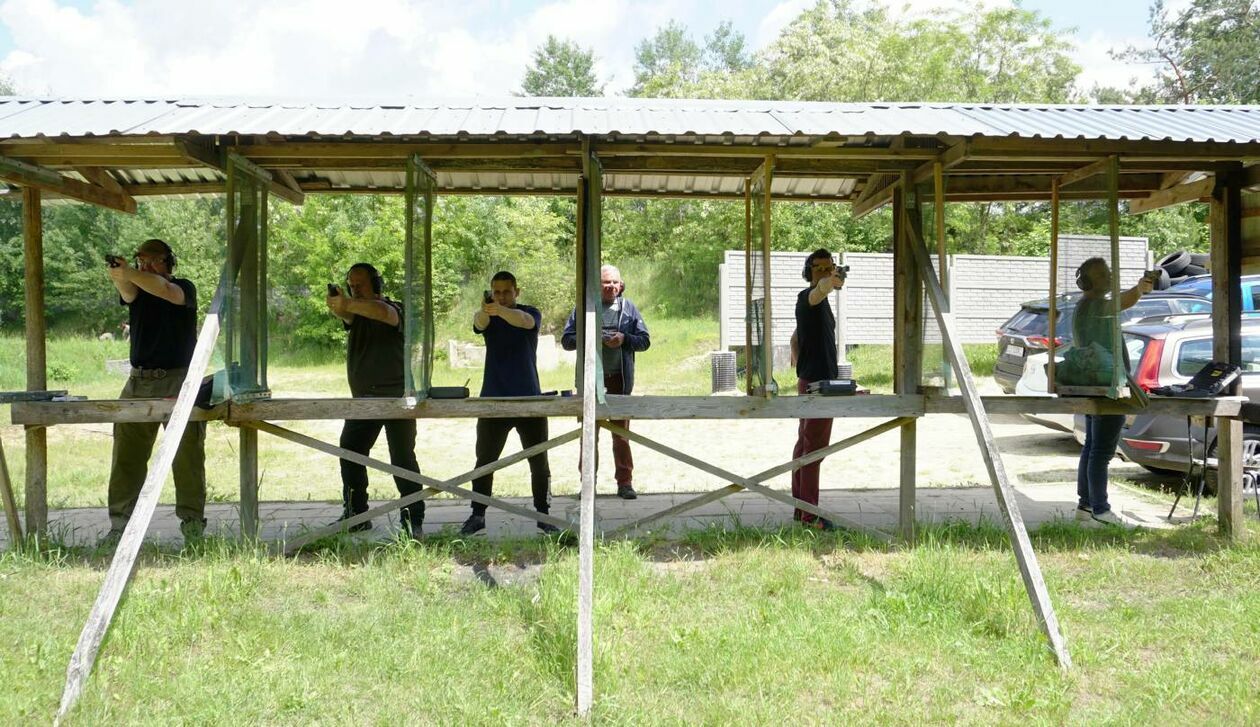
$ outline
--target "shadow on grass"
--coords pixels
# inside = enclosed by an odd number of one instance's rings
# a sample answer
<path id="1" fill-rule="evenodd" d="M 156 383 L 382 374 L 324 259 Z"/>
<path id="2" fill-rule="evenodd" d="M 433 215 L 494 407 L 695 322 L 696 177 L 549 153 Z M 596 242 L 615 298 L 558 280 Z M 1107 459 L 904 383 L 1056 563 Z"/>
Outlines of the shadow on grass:
<path id="1" fill-rule="evenodd" d="M 294 556 L 281 556 L 273 543 L 213 537 L 189 548 L 147 543 L 141 548 L 137 567 L 148 569 L 175 567 L 198 561 L 212 562 L 242 558 L 281 559 L 346 567 L 370 565 L 379 558 L 408 557 L 439 562 L 453 562 L 489 576 L 489 567 L 511 565 L 522 567 L 550 563 L 576 556 L 578 548 L 575 535 L 491 540 L 442 532 L 416 542 L 404 538 L 372 540 L 349 536 L 333 536 L 311 543 Z M 792 525 L 773 528 L 746 526 L 736 520 L 689 532 L 677 539 L 650 532 L 636 538 L 596 540 L 598 550 L 627 547 L 643 559 L 662 563 L 701 560 L 750 549 L 804 550 L 819 556 L 837 552 L 893 552 L 916 547 L 901 543 L 884 543 L 860 531 L 841 529 L 828 533 Z M 1083 526 L 1071 520 L 1055 520 L 1030 532 L 1034 550 L 1039 553 L 1059 553 L 1122 547 L 1133 552 L 1167 558 L 1193 558 L 1233 548 L 1251 549 L 1259 546 L 1255 538 L 1234 542 L 1217 534 L 1217 521 L 1210 514 L 1171 529 L 1129 529 Z M 0 554 L 0 561 L 13 560 L 55 568 L 82 567 L 104 570 L 110 566 L 113 551 L 100 547 L 66 545 L 66 539 L 53 532 L 38 542 L 28 537 L 23 547 Z M 918 545 L 943 545 L 975 551 L 1010 551 L 1009 535 L 1000 522 L 986 519 L 977 524 L 959 521 L 918 525 Z M 1244 504 L 1249 527 L 1256 529 L 1256 505 L 1251 500 Z M 1214 501 L 1205 501 L 1200 512 L 1214 513 Z M 492 577 L 477 579 L 493 588 Z"/>

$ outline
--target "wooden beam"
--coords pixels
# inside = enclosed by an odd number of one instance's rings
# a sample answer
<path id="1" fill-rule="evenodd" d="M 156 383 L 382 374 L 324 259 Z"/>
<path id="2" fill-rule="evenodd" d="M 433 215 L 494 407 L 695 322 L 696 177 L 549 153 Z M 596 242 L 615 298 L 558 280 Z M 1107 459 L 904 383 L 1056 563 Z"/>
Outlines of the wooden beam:
<path id="1" fill-rule="evenodd" d="M 227 156 L 233 152 L 208 145 L 187 140 L 178 140 L 175 145 L 185 157 L 191 161 L 216 170 L 225 175 L 227 174 Z M 299 188 L 291 188 L 277 181 L 272 173 L 250 160 L 242 158 L 240 162 L 249 166 L 254 174 L 265 180 L 268 186 L 268 192 L 272 195 L 296 205 L 304 204 L 304 192 Z"/>
<path id="2" fill-rule="evenodd" d="M 47 389 L 45 283 L 41 191 L 37 188 L 27 187 L 22 190 L 23 237 L 24 243 L 24 312 L 25 316 L 26 390 L 31 391 L 43 391 Z M 45 533 L 47 526 L 47 477 L 48 459 L 46 430 L 42 427 L 27 427 L 25 431 L 25 508 L 27 533 L 39 537 Z"/>
<path id="3" fill-rule="evenodd" d="M 78 181 L 51 170 L 7 157 L 0 157 L 0 180 L 23 187 L 53 192 L 65 197 L 107 208 L 129 213 L 134 213 L 136 209 L 135 201 L 123 193 L 111 191 L 93 184 Z"/>
<path id="4" fill-rule="evenodd" d="M 861 418 L 966 413 L 962 399 L 956 396 L 878 395 L 840 397 L 786 396 L 768 400 L 751 397 L 608 395 L 606 404 L 598 406 L 596 418 L 618 420 Z M 535 416 L 574 418 L 581 415 L 581 399 L 576 397 L 523 397 L 516 399 L 425 400 L 409 407 L 405 399 L 355 399 L 349 398 L 275 399 L 246 403 L 223 404 L 210 411 L 194 410 L 191 421 L 225 421 L 232 424 L 254 421 L 295 421 L 304 420 L 473 418 Z M 1092 398 L 1002 395 L 981 398 L 987 411 L 996 414 L 1043 413 L 1074 414 L 1136 414 L 1238 417 L 1245 397 L 1194 399 L 1153 397 L 1145 409 L 1126 402 Z M 11 405 L 11 424 L 40 427 L 66 424 L 136 422 L 166 422 L 170 416 L 172 401 L 157 399 L 109 400 L 18 402 Z"/>
<path id="5" fill-rule="evenodd" d="M 243 425 L 332 456 L 383 472 L 402 479 L 540 522 L 551 524 L 559 528 L 568 528 L 570 523 L 553 515 L 538 512 L 509 502 L 460 487 L 455 484 L 492 472 L 578 438 L 578 429 L 561 435 L 453 478 L 449 481 L 440 481 L 411 470 L 364 455 L 267 422 L 248 422 Z M 319 529 L 301 541 L 292 541 L 286 549 L 290 551 L 311 540 L 340 531 L 344 528 L 371 519 L 369 513 L 360 513 L 335 525 Z M 377 507 L 373 512 L 377 515 L 392 511 L 423 498 L 413 494 Z"/>
<path id="6" fill-rule="evenodd" d="M 23 532 L 17 510 L 17 505 L 13 490 L 2 441 L 0 441 L 0 496 L 6 517 L 11 548 L 15 550 L 22 548 Z"/>
<path id="7" fill-rule="evenodd" d="M 582 407 L 580 457 L 579 548 L 575 659 L 575 710 L 579 716 L 588 718 L 593 707 L 594 656 L 593 649 L 595 490 L 597 449 L 596 412 L 598 404 L 604 399 L 603 382 L 598 358 L 599 338 L 600 272 L 602 237 L 602 167 L 587 139 L 583 144 L 582 162 L 583 168 L 581 202 L 582 234 L 579 278 L 583 283 L 581 311 L 583 362 L 581 370 L 580 391 Z"/>
<path id="8" fill-rule="evenodd" d="M 1216 182 L 1214 176 L 1209 176 L 1195 182 L 1174 186 L 1153 192 L 1147 197 L 1131 200 L 1129 204 L 1129 214 L 1141 214 L 1155 210 L 1187 202 L 1202 201 L 1210 198 Z"/>
<path id="9" fill-rule="evenodd" d="M 1214 180 L 1209 213 L 1211 244 L 1213 360 L 1242 365 L 1241 333 L 1242 295 L 1240 280 L 1242 264 L 1243 226 L 1241 215 L 1242 197 L 1242 174 L 1218 174 Z M 1236 419 L 1216 419 L 1218 468 L 1217 485 L 1218 525 L 1220 533 L 1229 538 L 1241 537 L 1246 528 L 1242 506 L 1243 446 L 1241 422 Z M 1230 388 L 1237 391 L 1237 383 Z"/>
<path id="10" fill-rule="evenodd" d="M 121 185 L 109 172 L 108 169 L 100 167 L 79 167 L 74 169 L 89 182 L 109 191 L 120 194 L 126 194 Z"/>
<path id="11" fill-rule="evenodd" d="M 970 419 L 999 507 L 1008 530 L 1021 575 L 1035 614 L 1061 669 L 1070 669 L 1072 661 L 1064 640 L 1041 572 L 1019 509 L 1016 493 L 1006 471 L 989 422 L 988 414 L 979 395 L 970 366 L 956 332 L 952 313 L 948 311 L 945 294 L 936 278 L 924 243 L 920 237 L 912 240 L 909 246 L 915 258 L 934 310 L 942 337 L 942 344 L 957 376 L 962 399 Z M 911 237 L 916 237 L 917 230 L 912 226 L 906 225 Z"/>
<path id="12" fill-rule="evenodd" d="M 1088 178 L 1104 174 L 1111 168 L 1112 164 L 1116 162 L 1112 157 L 1106 157 L 1079 168 L 1075 169 L 1064 174 L 1059 178 L 1058 182 L 1060 189 L 1070 186 Z"/>
<path id="13" fill-rule="evenodd" d="M 886 534 L 859 522 L 770 488 L 750 478 L 743 477 L 710 463 L 703 459 L 692 456 L 646 437 L 640 433 L 603 421 L 599 425 L 613 433 L 661 453 L 673 459 L 767 497 L 790 506 L 833 521 L 851 529 L 866 533 L 886 542 L 891 540 Z"/>
<path id="14" fill-rule="evenodd" d="M 219 315 L 229 282 L 225 273 L 211 303 L 173 410 L 170 422 L 163 434 L 154 460 L 148 471 L 131 516 L 120 540 L 100 591 L 82 631 L 70 660 L 56 721 L 63 720 L 77 702 L 90 675 L 98 652 L 135 567 L 136 559 L 185 430 L 206 368 L 219 333 Z"/>
<path id="15" fill-rule="evenodd" d="M 770 468 L 748 478 L 749 482 L 762 483 L 781 474 L 787 473 L 821 460 L 830 455 L 869 440 L 879 435 L 900 427 L 909 422 L 910 418 L 897 418 L 880 424 L 780 465 Z M 607 534 L 610 537 L 640 529 L 647 525 L 665 518 L 672 517 L 746 489 L 742 484 L 731 484 L 724 487 L 674 505 L 621 526 Z"/>
<path id="16" fill-rule="evenodd" d="M 909 184 L 917 185 L 932 179 L 939 164 L 942 173 L 952 169 L 967 161 L 971 153 L 972 143 L 967 139 L 954 144 L 914 169 L 910 176 Z M 853 218 L 860 218 L 892 201 L 894 186 L 905 183 L 904 178 L 893 180 L 886 186 L 869 195 L 864 193 L 853 206 Z M 947 193 L 946 199 L 951 199 Z M 951 192 L 953 186 L 951 181 Z"/>

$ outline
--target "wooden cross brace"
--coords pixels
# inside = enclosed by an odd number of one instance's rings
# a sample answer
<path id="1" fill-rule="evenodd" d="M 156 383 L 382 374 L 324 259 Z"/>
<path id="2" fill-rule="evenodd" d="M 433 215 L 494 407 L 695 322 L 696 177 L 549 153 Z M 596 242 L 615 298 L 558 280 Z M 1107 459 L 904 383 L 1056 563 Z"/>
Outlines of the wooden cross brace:
<path id="1" fill-rule="evenodd" d="M 599 426 L 613 433 L 641 444 L 698 469 L 728 480 L 733 484 L 685 501 L 622 526 L 610 532 L 610 536 L 630 532 L 652 522 L 704 505 L 745 489 L 867 533 L 885 542 L 891 541 L 891 535 L 767 487 L 761 483 L 780 474 L 795 470 L 818 461 L 829 455 L 868 440 L 883 433 L 915 421 L 914 417 L 902 417 L 890 420 L 840 441 L 747 478 L 739 476 L 607 421 L 600 421 Z"/>
<path id="2" fill-rule="evenodd" d="M 424 490 L 381 505 L 332 524 L 313 529 L 285 543 L 283 552 L 290 553 L 317 539 L 343 531 L 352 526 L 428 498 L 441 491 L 565 529 L 571 528 L 571 523 L 563 519 L 519 506 L 498 498 L 481 494 L 458 486 L 463 483 L 491 473 L 553 448 L 577 439 L 581 432 L 579 428 L 462 474 L 442 481 L 345 449 L 267 422 L 241 422 L 241 426 L 246 426 L 313 449 L 425 486 Z"/>

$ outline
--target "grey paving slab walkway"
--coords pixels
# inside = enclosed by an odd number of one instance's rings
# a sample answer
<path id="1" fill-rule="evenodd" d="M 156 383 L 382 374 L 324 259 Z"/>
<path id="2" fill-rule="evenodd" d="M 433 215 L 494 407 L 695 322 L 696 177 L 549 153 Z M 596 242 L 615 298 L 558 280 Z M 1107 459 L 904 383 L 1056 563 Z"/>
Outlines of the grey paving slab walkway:
<path id="1" fill-rule="evenodd" d="M 778 527 L 791 522 L 791 508 L 754 493 L 741 492 L 649 526 L 653 532 L 676 536 L 688 530 L 736 526 Z M 964 487 L 960 488 L 925 488 L 918 491 L 917 508 L 919 522 L 934 524 L 957 519 L 975 524 L 984 519 L 1000 525 L 1001 516 L 991 487 Z M 890 531 L 896 526 L 899 493 L 892 488 L 861 490 L 845 489 L 823 490 L 821 505 L 864 525 Z M 265 502 L 260 504 L 261 535 L 264 540 L 278 541 L 334 520 L 340 513 L 339 502 Z M 1023 485 L 1017 489 L 1020 510 L 1029 529 L 1060 519 L 1072 519 L 1076 501 L 1075 486 L 1062 484 Z M 642 494 L 636 501 L 625 501 L 610 495 L 597 497 L 598 525 L 609 530 L 692 497 L 700 493 Z M 93 544 L 109 529 L 105 508 L 75 508 L 50 512 L 50 532 L 69 545 Z M 1166 527 L 1167 505 L 1126 488 L 1113 487 L 1110 496 L 1113 509 L 1151 527 Z M 468 501 L 445 499 L 429 500 L 424 532 L 455 531 L 469 514 Z M 528 537 L 538 533 L 532 520 L 491 509 L 487 516 L 487 538 Z M 182 542 L 172 504 L 158 507 L 146 539 L 168 545 Z M 209 532 L 234 536 L 238 527 L 238 510 L 235 504 L 208 504 Z M 376 518 L 373 530 L 353 536 L 361 538 L 388 538 L 397 527 L 396 517 Z M 578 504 L 576 497 L 555 497 L 552 512 L 576 523 Z M 8 529 L 0 524 L 0 545 L 8 543 Z M 532 507 L 531 499 L 505 498 L 524 507 Z"/>

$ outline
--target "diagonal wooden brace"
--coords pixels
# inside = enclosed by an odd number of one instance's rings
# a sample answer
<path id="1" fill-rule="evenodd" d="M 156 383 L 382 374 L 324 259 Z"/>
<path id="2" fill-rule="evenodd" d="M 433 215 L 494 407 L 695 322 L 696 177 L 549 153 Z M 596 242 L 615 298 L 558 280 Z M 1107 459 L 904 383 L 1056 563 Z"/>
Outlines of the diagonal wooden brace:
<path id="1" fill-rule="evenodd" d="M 968 361 L 957 336 L 953 314 L 949 312 L 948 301 L 933 268 L 921 235 L 911 219 L 905 227 L 911 237 L 909 247 L 913 253 L 937 319 L 944 349 L 957 375 L 958 384 L 1001 512 L 1009 533 L 1019 569 L 1035 615 L 1062 670 L 1070 669 L 1072 663 L 1050 599 L 1048 591 L 1019 509 L 1015 491 L 1007 474 Z"/>
<path id="2" fill-rule="evenodd" d="M 452 494 L 558 527 L 568 529 L 571 525 L 566 520 L 519 506 L 503 500 L 462 488 L 457 485 L 511 465 L 535 455 L 574 440 L 580 435 L 580 429 L 569 432 L 509 456 L 444 481 L 440 481 L 400 467 L 326 443 L 312 437 L 266 422 L 242 422 L 241 426 L 251 427 L 289 441 L 425 486 L 426 490 L 403 497 L 330 525 L 314 529 L 289 542 L 286 546 L 286 552 L 290 552 L 316 539 L 339 532 L 353 525 L 430 497 L 438 491 Z"/>
<path id="3" fill-rule="evenodd" d="M 696 468 L 732 482 L 728 487 L 700 497 L 681 505 L 707 498 L 705 502 L 712 501 L 733 493 L 732 487 L 747 489 L 821 517 L 827 518 L 886 541 L 891 540 L 891 536 L 851 519 L 837 515 L 814 505 L 764 486 L 756 478 L 745 478 L 708 463 L 609 422 L 601 420 L 600 426 L 613 433 L 641 444 Z M 803 466 L 826 456 L 830 448 L 818 451 L 787 464 L 767 471 L 758 477 L 767 479 L 783 472 Z M 893 420 L 875 428 L 880 432 L 868 430 L 866 438 L 900 426 L 905 422 Z M 845 439 L 844 446 L 855 444 Z M 625 530 L 630 526 L 623 526 L 618 532 Z M 677 511 L 680 506 L 676 506 L 670 511 Z M 697 502 L 695 506 L 705 503 Z"/>
<path id="4" fill-rule="evenodd" d="M 760 483 L 786 472 L 792 471 L 813 463 L 844 449 L 866 441 L 874 437 L 915 420 L 915 417 L 901 417 L 889 421 L 772 468 L 748 478 L 751 482 Z M 742 485 L 733 484 L 677 504 L 671 507 L 646 516 L 609 532 L 608 536 L 616 536 L 642 527 L 653 522 L 708 504 L 745 489 Z M 882 537 L 883 533 L 875 529 L 872 533 L 877 537 Z"/>

